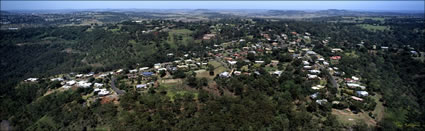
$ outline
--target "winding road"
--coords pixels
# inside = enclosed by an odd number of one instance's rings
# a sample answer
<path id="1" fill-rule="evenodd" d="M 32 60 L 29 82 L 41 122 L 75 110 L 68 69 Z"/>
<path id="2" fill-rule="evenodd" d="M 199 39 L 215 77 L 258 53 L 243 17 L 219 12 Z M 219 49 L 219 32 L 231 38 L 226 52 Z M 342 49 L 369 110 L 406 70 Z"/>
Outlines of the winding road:
<path id="1" fill-rule="evenodd" d="M 111 80 L 111 87 L 118 95 L 125 94 L 125 91 L 121 90 L 117 88 L 116 88 L 115 84 L 116 78 L 115 79 L 112 75 Z"/>

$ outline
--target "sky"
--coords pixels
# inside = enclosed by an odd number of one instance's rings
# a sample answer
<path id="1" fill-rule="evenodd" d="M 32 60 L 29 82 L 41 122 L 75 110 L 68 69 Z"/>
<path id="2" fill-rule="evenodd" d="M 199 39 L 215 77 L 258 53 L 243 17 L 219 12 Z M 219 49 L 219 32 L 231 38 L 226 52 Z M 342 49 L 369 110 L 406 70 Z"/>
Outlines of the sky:
<path id="1" fill-rule="evenodd" d="M 394 11 L 412 11 L 424 11 L 424 1 L 5 1 L 1 0 L 1 10 L 31 10 L 38 9 L 36 10 L 69 9 L 270 9 L 293 10 L 314 10 L 335 9 L 358 10 Z"/>

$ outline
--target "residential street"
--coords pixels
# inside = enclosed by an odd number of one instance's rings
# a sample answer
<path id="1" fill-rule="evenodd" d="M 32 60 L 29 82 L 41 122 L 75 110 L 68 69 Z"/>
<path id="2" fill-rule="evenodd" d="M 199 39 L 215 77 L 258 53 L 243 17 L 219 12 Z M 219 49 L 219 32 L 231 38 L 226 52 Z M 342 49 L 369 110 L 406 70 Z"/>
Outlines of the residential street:
<path id="1" fill-rule="evenodd" d="M 116 89 L 115 83 L 116 77 L 115 79 L 112 75 L 111 82 L 111 87 L 118 95 L 125 94 L 125 91 L 121 90 L 117 88 Z"/>

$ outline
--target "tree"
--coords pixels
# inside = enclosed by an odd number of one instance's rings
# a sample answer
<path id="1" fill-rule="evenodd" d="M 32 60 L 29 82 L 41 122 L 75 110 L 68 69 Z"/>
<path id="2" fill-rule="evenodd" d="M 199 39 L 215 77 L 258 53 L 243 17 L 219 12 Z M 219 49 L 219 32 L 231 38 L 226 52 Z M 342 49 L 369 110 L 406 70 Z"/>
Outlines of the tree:
<path id="1" fill-rule="evenodd" d="M 210 64 L 208 64 L 209 75 L 212 76 L 214 75 L 214 66 Z"/>

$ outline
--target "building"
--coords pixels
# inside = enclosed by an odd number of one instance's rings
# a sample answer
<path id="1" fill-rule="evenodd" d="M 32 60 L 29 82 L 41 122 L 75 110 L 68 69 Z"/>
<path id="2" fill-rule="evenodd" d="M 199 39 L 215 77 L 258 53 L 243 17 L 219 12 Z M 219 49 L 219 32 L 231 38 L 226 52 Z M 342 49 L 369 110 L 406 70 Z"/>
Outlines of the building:
<path id="1" fill-rule="evenodd" d="M 333 48 L 331 52 L 333 53 L 338 52 L 343 52 L 343 50 L 339 48 Z"/>
<path id="2" fill-rule="evenodd" d="M 71 80 L 71 81 L 66 82 L 66 86 L 67 85 L 71 86 L 77 83 L 76 82 L 75 80 Z"/>
<path id="3" fill-rule="evenodd" d="M 316 74 L 320 74 L 322 72 L 318 70 L 309 70 L 310 73 Z"/>
<path id="4" fill-rule="evenodd" d="M 95 88 L 94 91 L 95 92 L 99 92 L 97 93 L 99 97 L 100 96 L 105 96 L 109 94 L 111 92 L 107 91 L 108 90 L 104 88 L 104 89 Z"/>
<path id="5" fill-rule="evenodd" d="M 356 95 L 362 97 L 368 96 L 368 92 L 366 91 L 356 91 Z"/>
<path id="6" fill-rule="evenodd" d="M 38 78 L 29 78 L 24 81 L 28 82 L 37 82 L 38 80 Z"/>
<path id="7" fill-rule="evenodd" d="M 276 71 L 272 73 L 274 74 L 273 75 L 279 76 L 279 78 L 282 73 L 282 71 Z"/>
<path id="8" fill-rule="evenodd" d="M 319 85 L 315 85 L 317 86 L 310 87 L 314 90 L 317 90 L 322 89 L 326 86 Z"/>
<path id="9" fill-rule="evenodd" d="M 104 84 L 98 83 L 94 83 L 94 86 L 97 87 L 103 87 Z"/>
<path id="10" fill-rule="evenodd" d="M 319 77 L 316 75 L 307 74 L 308 79 L 314 79 Z"/>
<path id="11" fill-rule="evenodd" d="M 320 105 L 324 104 L 328 102 L 327 99 L 323 99 L 319 100 L 316 100 L 316 104 L 317 103 Z"/>
<path id="12" fill-rule="evenodd" d="M 140 84 L 136 85 L 136 88 L 147 88 L 147 85 L 145 84 Z"/>
<path id="13" fill-rule="evenodd" d="M 329 58 L 332 60 L 340 60 L 341 58 L 341 56 L 333 56 Z"/>
<path id="14" fill-rule="evenodd" d="M 223 72 L 218 75 L 221 77 L 226 78 L 230 77 L 230 76 L 229 72 Z"/>
<path id="15" fill-rule="evenodd" d="M 143 72 L 140 74 L 146 77 L 149 77 L 153 75 L 155 73 L 151 72 Z"/>
<path id="16" fill-rule="evenodd" d="M 363 99 L 358 97 L 352 96 L 351 97 L 351 98 L 357 101 L 363 101 Z"/>
<path id="17" fill-rule="evenodd" d="M 77 86 L 84 88 L 87 88 L 91 86 L 93 84 L 86 81 L 79 81 L 78 83 L 77 81 Z"/>

